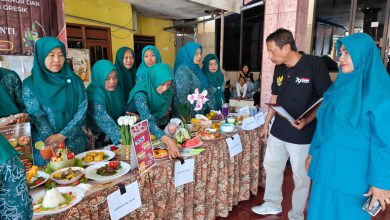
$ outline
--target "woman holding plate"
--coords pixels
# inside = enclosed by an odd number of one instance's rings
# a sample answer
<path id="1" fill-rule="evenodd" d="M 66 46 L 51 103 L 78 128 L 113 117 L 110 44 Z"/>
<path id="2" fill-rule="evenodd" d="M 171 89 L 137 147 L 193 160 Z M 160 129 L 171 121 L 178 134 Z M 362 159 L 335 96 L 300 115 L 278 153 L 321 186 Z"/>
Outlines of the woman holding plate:
<path id="1" fill-rule="evenodd" d="M 86 124 L 87 99 L 83 82 L 71 69 L 69 65 L 65 60 L 66 52 L 64 44 L 56 38 L 50 37 L 43 37 L 36 42 L 34 57 L 34 62 L 31 75 L 24 81 L 22 90 L 24 102 L 32 123 L 31 131 L 33 142 L 41 141 L 45 141 L 47 145 L 57 145 L 64 142 L 71 151 L 77 154 L 85 151 L 86 145 L 86 137 L 82 129 Z M 46 163 L 40 155 L 38 150 L 34 148 L 34 163 L 39 166 Z"/>

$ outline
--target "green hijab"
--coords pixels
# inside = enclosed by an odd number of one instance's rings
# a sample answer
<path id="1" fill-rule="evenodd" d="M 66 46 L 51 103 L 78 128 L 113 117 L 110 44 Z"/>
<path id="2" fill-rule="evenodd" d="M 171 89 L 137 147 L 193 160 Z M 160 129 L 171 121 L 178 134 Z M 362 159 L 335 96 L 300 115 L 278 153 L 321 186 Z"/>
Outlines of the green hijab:
<path id="1" fill-rule="evenodd" d="M 2 164 L 11 158 L 17 155 L 18 155 L 18 153 L 6 139 L 1 133 L 0 136 L 0 164 Z"/>
<path id="2" fill-rule="evenodd" d="M 136 82 L 146 78 L 146 74 L 147 74 L 149 68 L 144 61 L 144 57 L 145 53 L 147 50 L 151 50 L 155 56 L 156 58 L 156 64 L 162 62 L 160 53 L 156 47 L 152 45 L 148 45 L 144 47 L 142 51 L 142 58 L 141 56 L 142 61 L 137 71 L 136 78 Z"/>
<path id="3" fill-rule="evenodd" d="M 15 104 L 15 103 L 9 95 L 5 88 L 0 84 L 0 101 L 1 99 L 0 106 L 0 118 L 9 116 L 12 114 L 16 114 L 20 112 L 20 111 L 16 105 Z M 0 81 L 5 75 L 7 70 L 0 67 Z"/>
<path id="4" fill-rule="evenodd" d="M 123 58 L 126 51 L 130 51 L 132 53 L 134 60 L 135 58 L 135 54 L 133 50 L 131 48 L 127 47 L 122 47 L 117 51 L 116 56 L 115 66 L 118 79 L 118 84 L 124 96 L 124 101 L 128 100 L 128 97 L 130 92 L 134 86 L 135 84 L 135 79 L 137 71 L 137 67 L 135 63 L 134 61 L 134 63 L 130 70 L 125 67 L 123 62 Z"/>
<path id="5" fill-rule="evenodd" d="M 161 118 L 165 115 L 170 105 L 170 101 L 173 95 L 172 86 L 163 94 L 159 94 L 156 90 L 160 85 L 168 81 L 173 80 L 173 75 L 171 67 L 167 64 L 163 63 L 158 63 L 149 68 L 145 79 L 138 82 L 135 86 L 131 92 L 129 97 L 128 104 L 136 97 L 142 94 L 146 94 L 148 102 L 147 104 L 152 115 L 156 117 Z"/>
<path id="6" fill-rule="evenodd" d="M 105 106 L 109 115 L 116 121 L 119 117 L 123 111 L 125 102 L 123 100 L 123 96 L 122 91 L 119 87 L 119 81 L 116 88 L 114 91 L 107 91 L 105 88 L 105 81 L 111 72 L 111 71 L 115 71 L 115 66 L 110 61 L 106 60 L 100 60 L 95 63 L 92 69 L 92 78 L 91 83 L 86 90 L 89 102 L 95 102 L 101 104 Z"/>
<path id="7" fill-rule="evenodd" d="M 209 54 L 204 58 L 202 70 L 207 80 L 209 85 L 213 86 L 217 90 L 216 94 L 215 101 L 216 99 L 217 108 L 219 111 L 222 107 L 222 103 L 224 99 L 224 77 L 221 71 L 220 63 L 219 60 L 215 54 Z M 209 68 L 209 64 L 212 59 L 213 61 L 213 59 L 217 62 L 218 66 L 218 68 L 217 72 L 213 73 L 210 72 Z"/>
<path id="8" fill-rule="evenodd" d="M 55 48 L 61 48 L 61 49 L 66 59 L 66 52 L 64 44 L 54 37 L 43 37 L 36 42 L 34 56 L 34 61 L 32 71 L 32 75 L 27 78 L 24 83 L 33 93 L 37 98 L 41 105 L 51 108 L 54 114 L 56 127 L 53 128 L 56 133 L 60 131 L 72 120 L 78 109 L 78 107 L 86 98 L 84 85 L 80 78 L 75 74 L 74 74 L 66 60 L 61 70 L 57 73 L 53 73 L 46 68 L 45 64 L 45 60 L 49 53 Z"/>

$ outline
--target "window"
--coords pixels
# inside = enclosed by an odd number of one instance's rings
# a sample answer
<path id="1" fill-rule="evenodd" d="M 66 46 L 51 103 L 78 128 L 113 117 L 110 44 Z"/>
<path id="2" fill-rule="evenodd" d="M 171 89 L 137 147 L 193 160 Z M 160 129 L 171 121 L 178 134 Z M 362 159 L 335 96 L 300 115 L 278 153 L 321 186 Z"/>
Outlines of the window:
<path id="1" fill-rule="evenodd" d="M 90 56 L 91 62 L 91 67 L 96 62 L 102 59 L 106 59 L 112 61 L 112 54 L 111 33 L 110 28 L 95 26 L 67 23 L 67 30 L 68 46 L 69 48 L 84 49 L 89 49 Z"/>
<path id="2" fill-rule="evenodd" d="M 264 9 L 264 5 L 260 5 L 243 11 L 243 41 L 241 65 L 245 64 L 249 64 L 252 71 L 261 71 L 262 52 L 263 32 Z M 240 69 L 240 34 L 241 14 L 234 14 L 225 17 L 224 34 L 224 50 L 223 61 L 224 69 L 230 71 L 236 71 Z M 221 19 L 216 19 L 216 49 L 218 56 L 220 49 L 220 41 Z"/>

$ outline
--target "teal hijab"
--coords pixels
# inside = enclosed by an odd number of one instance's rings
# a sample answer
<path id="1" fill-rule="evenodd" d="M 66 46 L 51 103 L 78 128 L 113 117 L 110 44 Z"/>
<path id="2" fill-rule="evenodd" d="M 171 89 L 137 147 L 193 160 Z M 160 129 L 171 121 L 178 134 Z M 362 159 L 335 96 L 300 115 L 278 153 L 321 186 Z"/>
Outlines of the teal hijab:
<path id="1" fill-rule="evenodd" d="M 133 88 L 135 84 L 135 80 L 137 69 L 137 67 L 135 63 L 133 65 L 130 69 L 130 70 L 125 67 L 123 62 L 123 58 L 126 51 L 130 51 L 135 59 L 135 54 L 133 50 L 131 48 L 127 47 L 122 47 L 117 51 L 116 56 L 115 66 L 118 79 L 118 84 L 124 96 L 124 100 L 126 101 L 132 88 Z"/>
<path id="2" fill-rule="evenodd" d="M 340 57 L 340 48 L 343 44 L 350 55 L 354 66 L 354 71 L 350 73 L 342 73 L 340 66 L 339 72 L 336 80 L 324 94 L 324 100 L 317 114 L 318 122 L 315 134 L 313 139 L 312 146 L 316 147 L 338 131 L 349 124 L 354 127 L 358 126 L 362 116 L 370 111 L 380 104 L 390 99 L 390 78 L 387 73 L 380 57 L 380 53 L 371 37 L 363 33 L 357 33 L 341 39 L 336 42 L 337 53 Z"/>
<path id="3" fill-rule="evenodd" d="M 123 96 L 121 88 L 119 88 L 119 81 L 114 91 L 107 91 L 105 88 L 105 81 L 111 72 L 116 70 L 114 64 L 107 60 L 100 60 L 95 63 L 92 69 L 92 78 L 91 83 L 87 89 L 88 101 L 98 103 L 105 106 L 108 114 L 116 121 L 119 117 L 123 111 L 125 103 L 123 100 Z"/>
<path id="4" fill-rule="evenodd" d="M 354 67 L 354 72 L 343 74 L 340 67 L 338 76 L 335 82 L 324 95 L 337 109 L 337 113 L 351 123 L 355 127 L 358 125 L 360 117 L 374 108 L 379 104 L 390 99 L 390 94 L 389 90 L 390 86 L 390 79 L 382 62 L 379 51 L 374 41 L 369 35 L 362 33 L 358 33 L 338 40 L 336 44 L 338 54 L 340 57 L 340 48 L 343 44 L 351 57 Z"/>
<path id="5" fill-rule="evenodd" d="M 86 98 L 84 85 L 80 78 L 75 74 L 74 74 L 66 60 L 61 70 L 57 73 L 53 73 L 46 68 L 45 64 L 45 60 L 49 53 L 55 48 L 60 48 L 66 59 L 66 52 L 64 44 L 54 37 L 43 37 L 36 42 L 34 57 L 34 61 L 32 71 L 32 75 L 27 78 L 24 83 L 33 93 L 37 98 L 41 105 L 51 108 L 54 113 L 56 125 L 53 132 L 58 132 L 62 130 L 74 116 L 77 113 L 78 107 Z"/>
<path id="6" fill-rule="evenodd" d="M 222 107 L 224 96 L 224 77 L 221 71 L 220 63 L 218 57 L 214 54 L 209 54 L 204 58 L 202 70 L 206 78 L 209 85 L 213 86 L 217 90 L 215 100 L 216 98 L 217 108 L 219 109 L 223 108 Z M 218 64 L 218 68 L 217 72 L 213 73 L 210 72 L 209 68 L 209 64 L 211 60 L 215 60 Z"/>
<path id="7" fill-rule="evenodd" d="M 146 78 L 147 77 L 145 77 L 147 73 L 149 68 L 144 61 L 144 57 L 145 53 L 147 50 L 151 50 L 155 56 L 156 58 L 156 64 L 159 63 L 163 62 L 162 61 L 160 53 L 156 47 L 152 45 L 148 45 L 144 47 L 142 51 L 142 58 L 141 56 L 142 61 L 137 71 L 136 76 L 136 82 Z"/>
<path id="8" fill-rule="evenodd" d="M 6 139 L 1 133 L 0 136 L 0 165 L 2 164 L 11 158 L 17 155 L 18 155 L 18 153 Z"/>
<path id="9" fill-rule="evenodd" d="M 12 114 L 16 114 L 20 112 L 14 101 L 9 95 L 5 88 L 0 84 L 0 101 L 1 99 L 0 106 L 0 118 L 9 116 Z M 7 70 L 0 67 L 0 80 L 4 77 L 7 71 Z"/>
<path id="10" fill-rule="evenodd" d="M 193 42 L 188 42 L 187 44 L 180 48 L 180 49 L 176 57 L 174 68 L 175 73 L 177 69 L 181 66 L 186 66 L 193 70 L 195 74 L 200 81 L 201 82 L 201 86 L 200 91 L 206 89 L 208 85 L 207 80 L 198 64 L 194 64 L 194 57 L 198 48 L 200 48 L 202 52 L 202 47 L 200 44 Z"/>
<path id="11" fill-rule="evenodd" d="M 173 75 L 171 67 L 167 64 L 163 63 L 158 63 L 149 68 L 145 79 L 137 83 L 131 92 L 129 97 L 128 104 L 130 104 L 133 99 L 142 94 L 146 94 L 148 103 L 147 103 L 150 111 L 152 115 L 158 118 L 164 117 L 170 105 L 170 101 L 173 95 L 172 85 L 164 94 L 159 94 L 156 90 L 160 85 L 168 81 L 173 80 Z"/>

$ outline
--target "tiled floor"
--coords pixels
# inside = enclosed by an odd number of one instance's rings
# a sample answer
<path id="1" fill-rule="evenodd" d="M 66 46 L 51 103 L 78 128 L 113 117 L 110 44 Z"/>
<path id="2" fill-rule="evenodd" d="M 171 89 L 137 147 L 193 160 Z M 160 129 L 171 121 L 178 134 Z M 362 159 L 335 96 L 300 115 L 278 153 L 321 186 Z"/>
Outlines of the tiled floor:
<path id="1" fill-rule="evenodd" d="M 264 188 L 260 188 L 257 196 L 251 196 L 250 200 L 241 202 L 236 206 L 232 210 L 227 218 L 222 218 L 220 217 L 216 220 L 288 220 L 287 214 L 291 207 L 291 202 L 292 190 L 294 185 L 293 182 L 291 169 L 287 168 L 285 172 L 285 176 L 284 181 L 282 188 L 284 199 L 282 203 L 283 211 L 280 215 L 272 215 L 264 216 L 255 214 L 250 211 L 253 206 L 261 204 L 263 201 Z M 373 220 L 390 220 L 390 206 L 385 212 L 381 211 L 377 217 L 373 218 Z"/>

